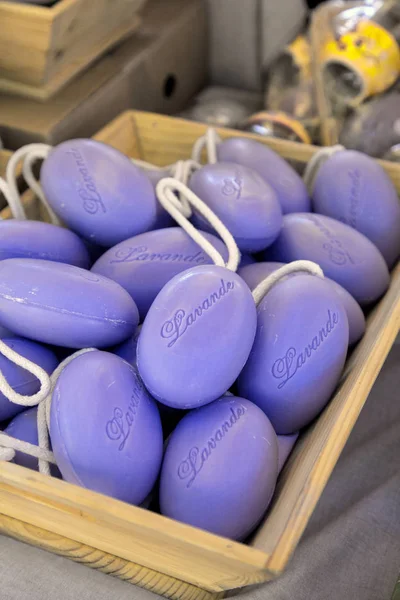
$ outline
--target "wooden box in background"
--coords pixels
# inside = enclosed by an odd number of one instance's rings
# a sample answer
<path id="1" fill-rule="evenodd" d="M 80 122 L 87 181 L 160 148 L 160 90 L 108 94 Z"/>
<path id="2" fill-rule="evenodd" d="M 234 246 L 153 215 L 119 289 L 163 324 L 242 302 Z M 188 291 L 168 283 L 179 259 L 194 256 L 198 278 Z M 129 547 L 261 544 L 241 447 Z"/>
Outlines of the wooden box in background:
<path id="1" fill-rule="evenodd" d="M 191 98 L 205 85 L 207 76 L 207 21 L 204 0 L 149 0 L 143 9 L 140 28 L 129 38 L 79 76 L 59 93 L 45 103 L 16 96 L 0 95 L 0 134 L 6 147 L 14 150 L 27 143 L 40 142 L 54 145 L 70 138 L 89 137 L 125 110 L 133 108 L 171 114 L 183 110 Z"/>
<path id="2" fill-rule="evenodd" d="M 400 264 L 393 270 L 390 288 L 369 317 L 366 334 L 348 360 L 343 377 L 330 403 L 314 424 L 302 435 L 282 473 L 271 507 L 249 544 L 238 543 L 174 521 L 162 516 L 8 463 L 0 463 L 0 531 L 16 538 L 100 570 L 175 600 L 212 600 L 231 590 L 267 581 L 282 573 L 295 549 L 317 503 L 399 330 L 400 320 Z M 162 166 L 190 156 L 193 143 L 207 130 L 204 125 L 163 116 L 132 111 L 123 114 L 98 134 L 95 138 L 115 147 L 129 156 Z M 306 164 L 319 148 L 219 128 L 220 137 L 247 137 L 268 145 L 285 158 Z M 381 163 L 389 175 L 400 193 L 400 166 L 388 163 Z"/>
<path id="3" fill-rule="evenodd" d="M 30 5 L 0 1 L 0 90 L 40 99 L 48 98 L 58 91 L 89 64 L 104 52 L 138 27 L 137 12 L 147 0 L 60 0 L 51 7 Z"/>

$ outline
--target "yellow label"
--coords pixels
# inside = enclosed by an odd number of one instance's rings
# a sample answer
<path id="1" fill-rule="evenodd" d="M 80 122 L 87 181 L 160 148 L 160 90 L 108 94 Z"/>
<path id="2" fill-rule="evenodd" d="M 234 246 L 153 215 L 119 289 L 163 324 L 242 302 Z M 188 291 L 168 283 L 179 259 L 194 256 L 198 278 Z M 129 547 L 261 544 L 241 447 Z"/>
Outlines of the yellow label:
<path id="1" fill-rule="evenodd" d="M 400 73 L 400 51 L 397 42 L 389 32 L 379 25 L 371 21 L 364 20 L 358 22 L 354 29 L 338 38 L 328 40 L 322 50 L 321 63 L 334 62 L 345 64 L 356 71 L 364 82 L 364 91 L 361 100 L 368 96 L 380 93 L 389 88 L 396 80 Z"/>

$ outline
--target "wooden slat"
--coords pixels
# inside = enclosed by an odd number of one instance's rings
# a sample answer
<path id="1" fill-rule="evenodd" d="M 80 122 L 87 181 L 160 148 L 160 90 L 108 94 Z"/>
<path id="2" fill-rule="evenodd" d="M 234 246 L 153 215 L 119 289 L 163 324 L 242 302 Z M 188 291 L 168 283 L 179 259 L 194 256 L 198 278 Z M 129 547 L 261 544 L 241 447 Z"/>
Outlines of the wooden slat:
<path id="1" fill-rule="evenodd" d="M 61 536 L 0 514 L 0 532 L 16 539 L 69 559 L 122 580 L 136 585 L 172 600 L 218 600 L 223 593 L 210 593 L 182 581 L 163 575 L 158 572 L 124 560 Z"/>
<path id="2" fill-rule="evenodd" d="M 9 463 L 1 463 L 0 468 L 0 513 L 103 551 L 107 553 L 158 571 L 209 591 L 216 592 L 261 582 L 268 578 L 269 574 L 265 566 L 268 558 L 265 553 L 251 547 L 225 539 L 171 520 L 163 516 L 118 501 L 56 479 L 50 478 Z"/>
<path id="3" fill-rule="evenodd" d="M 61 0 L 52 7 L 36 6 L 21 4 L 11 4 L 0 0 L 0 90 L 7 92 L 35 98 L 39 100 L 45 100 L 61 89 L 74 77 L 103 53 L 137 29 L 139 21 L 137 14 L 144 4 L 146 0 L 89 0 Z"/>

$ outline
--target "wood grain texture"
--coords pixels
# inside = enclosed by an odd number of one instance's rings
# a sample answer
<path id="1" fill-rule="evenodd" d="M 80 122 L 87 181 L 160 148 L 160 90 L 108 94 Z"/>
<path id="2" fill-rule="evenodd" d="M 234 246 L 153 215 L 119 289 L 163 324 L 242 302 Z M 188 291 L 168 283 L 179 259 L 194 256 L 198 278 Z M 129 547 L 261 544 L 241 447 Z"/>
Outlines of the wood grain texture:
<path id="1" fill-rule="evenodd" d="M 210 593 L 189 584 L 161 574 L 155 571 L 105 553 L 93 548 L 9 517 L 0 514 L 0 532 L 5 535 L 82 564 L 86 566 L 161 595 L 172 600 L 217 600 L 222 597 L 222 593 Z"/>
<path id="2" fill-rule="evenodd" d="M 140 573 L 147 573 L 139 584 L 148 589 L 152 585 L 176 585 L 181 598 L 202 598 L 200 589 L 206 591 L 205 600 L 223 592 L 269 580 L 283 571 L 301 536 L 346 442 L 399 329 L 400 323 L 400 265 L 393 271 L 391 288 L 369 317 L 366 334 L 347 362 L 346 372 L 333 399 L 313 427 L 303 434 L 281 476 L 271 509 L 249 545 L 232 542 L 155 514 L 10 464 L 0 464 L 0 513 L 8 518 L 0 520 L 0 529 L 23 540 L 53 551 L 71 555 L 85 547 L 98 564 L 115 571 L 114 575 L 120 577 L 126 572 L 136 583 Z M 98 134 L 95 138 L 110 144 L 126 154 L 161 166 L 189 157 L 194 141 L 207 130 L 204 125 L 147 113 L 129 112 L 123 114 Z M 218 130 L 221 137 L 241 136 L 252 138 L 271 147 L 286 158 L 305 164 L 319 148 L 278 140 L 266 139 L 234 131 Z M 400 192 L 400 166 L 389 163 L 382 164 Z M 23 197 L 33 211 L 39 207 L 30 193 Z M 168 596 L 175 587 L 158 592 Z M 189 584 L 188 588 L 179 588 L 183 583 Z"/>
<path id="3" fill-rule="evenodd" d="M 22 4 L 12 4 L 0 1 L 0 90 L 40 100 L 46 100 L 64 87 L 69 81 L 110 48 L 137 29 L 139 22 L 137 14 L 144 4 L 146 0 L 84 0 L 62 0 L 52 7 L 38 7 Z"/>

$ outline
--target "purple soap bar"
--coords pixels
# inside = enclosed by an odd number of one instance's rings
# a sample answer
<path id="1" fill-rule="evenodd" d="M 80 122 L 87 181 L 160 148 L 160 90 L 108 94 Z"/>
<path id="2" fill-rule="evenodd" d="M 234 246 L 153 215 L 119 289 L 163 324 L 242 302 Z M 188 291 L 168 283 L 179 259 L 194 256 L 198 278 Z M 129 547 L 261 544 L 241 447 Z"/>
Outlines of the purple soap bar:
<path id="1" fill-rule="evenodd" d="M 243 138 L 232 138 L 222 142 L 217 147 L 218 160 L 222 162 L 234 162 L 256 170 L 263 179 L 273 187 L 277 194 L 283 214 L 294 212 L 306 212 L 311 210 L 311 202 L 304 182 L 295 170 L 281 157 L 265 145 L 255 141 Z"/>
<path id="2" fill-rule="evenodd" d="M 220 163 L 206 165 L 192 175 L 189 184 L 190 189 L 211 208 L 232 234 L 240 250 L 247 252 L 257 252 L 266 248 L 275 240 L 279 233 L 282 225 L 282 213 L 277 195 L 273 188 L 254 170 L 237 164 L 220 162 Z M 205 218 L 195 211 L 193 219 L 194 223 L 198 228 L 213 231 Z"/>
<path id="3" fill-rule="evenodd" d="M 280 473 L 284 466 L 297 440 L 299 436 L 298 432 L 291 435 L 277 435 L 278 451 L 278 472 Z"/>
<path id="4" fill-rule="evenodd" d="M 50 376 L 58 365 L 58 361 L 54 353 L 49 349 L 29 340 L 14 338 L 8 338 L 1 340 L 8 346 L 22 356 L 35 363 L 44 369 Z M 39 391 L 40 387 L 39 381 L 33 374 L 18 366 L 2 355 L 0 355 L 0 370 L 9 384 L 18 394 L 28 396 L 33 395 Z M 4 421 L 9 419 L 21 412 L 24 411 L 25 407 L 11 402 L 0 392 L 0 421 Z"/>
<path id="5" fill-rule="evenodd" d="M 111 351 L 113 353 L 127 361 L 132 366 L 136 365 L 137 351 L 137 346 L 140 333 L 141 329 L 141 326 L 138 326 L 134 334 L 130 337 L 124 342 L 114 347 Z"/>
<path id="6" fill-rule="evenodd" d="M 162 428 L 157 406 L 142 384 L 135 368 L 120 358 L 108 352 L 92 351 L 77 357 L 61 373 L 52 397 L 50 431 L 52 446 L 57 463 L 64 479 L 70 482 L 136 505 L 144 501 L 154 486 L 161 466 L 163 447 Z"/>
<path id="7" fill-rule="evenodd" d="M 135 166 L 130 159 L 115 149 L 97 141 L 86 139 L 78 139 L 64 142 L 53 149 L 43 164 L 41 172 L 41 182 L 46 198 L 56 214 L 74 231 L 90 241 L 105 247 L 110 247 L 130 237 L 151 229 L 155 223 L 157 211 L 157 202 L 152 184 L 141 169 Z"/>
<path id="8" fill-rule="evenodd" d="M 278 470 L 278 448 L 276 435 L 268 419 L 254 404 L 242 398 L 224 398 L 190 413 L 182 420 L 170 437 L 163 464 L 160 481 L 160 507 L 163 514 L 169 517 L 225 537 L 240 540 L 245 538 L 257 525 L 266 511 L 274 491 Z"/>
<path id="9" fill-rule="evenodd" d="M 138 308 L 141 320 L 143 320 L 155 298 L 167 282 L 171 280 L 174 276 L 194 266 L 205 264 L 213 264 L 212 259 L 189 236 L 181 227 L 174 227 L 150 232 L 131 238 L 109 250 L 98 260 L 92 268 L 92 272 L 100 274 L 115 281 L 127 290 L 134 300 Z M 228 250 L 222 241 L 210 234 L 204 232 L 204 237 L 218 250 L 226 261 L 228 257 Z"/>
<path id="10" fill-rule="evenodd" d="M 359 305 L 349 292 L 336 282 L 328 278 L 324 279 L 329 282 L 339 296 L 345 308 L 349 324 L 349 346 L 353 345 L 361 339 L 365 332 L 366 325 L 364 313 Z M 251 265 L 238 269 L 238 274 L 242 277 L 252 291 L 257 287 L 259 283 L 268 277 L 272 273 L 284 265 L 284 263 L 270 262 L 263 262 Z M 292 273 L 290 277 L 297 275 L 299 273 Z"/>
<path id="11" fill-rule="evenodd" d="M 96 275 L 80 268 L 64 264 L 32 259 L 8 259 L 0 262 L 0 323 L 19 335 L 47 343 L 69 348 L 102 347 L 114 345 L 127 339 L 136 329 L 139 317 L 136 305 L 127 292 L 116 283 L 100 275 Z"/>
<path id="12" fill-rule="evenodd" d="M 257 311 L 258 317 L 256 338 L 249 359 L 238 380 L 239 394 L 257 404 L 268 416 L 277 434 L 291 434 L 297 432 L 317 416 L 330 398 L 339 380 L 346 358 L 349 336 L 348 320 L 342 303 L 330 284 L 317 276 L 299 274 L 294 277 L 289 277 L 276 284 L 262 300 Z"/>
<path id="13" fill-rule="evenodd" d="M 84 244 L 77 235 L 67 229 L 39 221 L 20 221 L 13 219 L 0 221 L 0 260 L 11 258 L 29 258 L 40 259 L 69 264 L 83 268 L 89 268 L 89 256 Z"/>
<path id="14" fill-rule="evenodd" d="M 264 254 L 264 260 L 271 261 L 291 262 L 297 260 L 304 259 L 313 261 L 320 265 L 325 275 L 338 283 L 348 291 L 357 301 L 362 306 L 368 305 L 379 299 L 389 286 L 390 276 L 384 258 L 375 245 L 362 234 L 347 225 L 326 216 L 304 213 L 285 215 L 281 233 L 276 241 Z"/>
<path id="15" fill-rule="evenodd" d="M 254 340 L 257 319 L 255 304 L 249 288 L 238 275 L 223 267 L 211 266 L 198 266 L 179 274 L 166 284 L 153 303 L 144 322 L 138 344 L 137 358 L 139 372 L 147 388 L 156 399 L 169 406 L 182 409 L 198 407 L 217 399 L 231 387 L 246 362 Z"/>
<path id="16" fill-rule="evenodd" d="M 400 254 L 400 207 L 398 195 L 392 182 L 381 166 L 373 159 L 359 152 L 351 150 L 345 150 L 334 154 L 320 167 L 315 180 L 313 194 L 313 206 L 316 212 L 337 219 L 359 231 L 374 243 L 381 252 L 390 268 L 394 265 Z"/>

